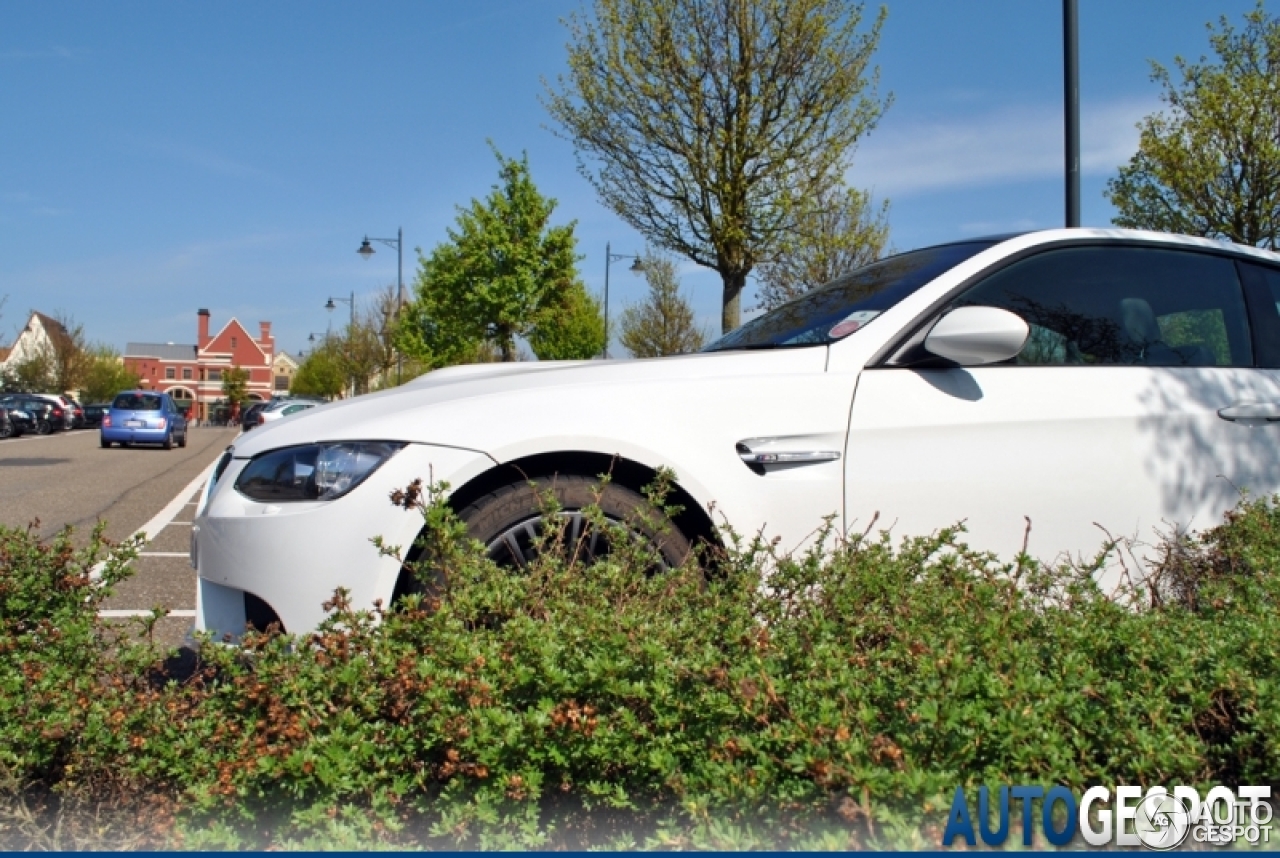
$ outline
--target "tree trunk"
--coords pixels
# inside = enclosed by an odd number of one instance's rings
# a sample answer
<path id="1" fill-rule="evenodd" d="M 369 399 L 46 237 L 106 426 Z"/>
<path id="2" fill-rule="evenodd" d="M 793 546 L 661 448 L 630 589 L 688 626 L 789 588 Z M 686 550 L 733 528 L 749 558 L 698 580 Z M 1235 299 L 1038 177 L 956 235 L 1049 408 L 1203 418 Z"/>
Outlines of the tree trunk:
<path id="1" fill-rule="evenodd" d="M 504 331 L 500 337 L 500 344 L 501 358 L 503 362 L 513 362 L 517 360 L 517 354 L 513 335 Z"/>
<path id="2" fill-rule="evenodd" d="M 741 294 L 744 289 L 748 272 L 736 270 L 720 270 L 723 286 L 722 323 L 722 335 L 727 334 L 738 327 L 741 322 Z"/>

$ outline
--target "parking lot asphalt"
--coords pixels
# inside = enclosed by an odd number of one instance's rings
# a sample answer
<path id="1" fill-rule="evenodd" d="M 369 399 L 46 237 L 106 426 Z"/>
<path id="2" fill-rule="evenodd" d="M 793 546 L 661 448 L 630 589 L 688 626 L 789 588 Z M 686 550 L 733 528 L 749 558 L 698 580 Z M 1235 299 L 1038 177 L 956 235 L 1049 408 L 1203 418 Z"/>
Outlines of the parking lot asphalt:
<path id="1" fill-rule="evenodd" d="M 193 624 L 195 601 L 195 575 L 188 561 L 190 530 L 202 477 L 239 432 L 235 427 L 192 427 L 187 447 L 166 451 L 157 447 L 100 448 L 98 431 L 83 430 L 0 441 L 0 524 L 12 527 L 36 526 L 40 535 L 47 538 L 68 524 L 74 528 L 73 542 L 83 546 L 96 522 L 104 521 L 107 538 L 120 541 L 146 526 L 150 538 L 133 564 L 134 575 L 119 586 L 106 604 L 104 614 L 123 624 L 157 606 L 171 611 L 153 630 L 156 643 L 178 646 Z"/>

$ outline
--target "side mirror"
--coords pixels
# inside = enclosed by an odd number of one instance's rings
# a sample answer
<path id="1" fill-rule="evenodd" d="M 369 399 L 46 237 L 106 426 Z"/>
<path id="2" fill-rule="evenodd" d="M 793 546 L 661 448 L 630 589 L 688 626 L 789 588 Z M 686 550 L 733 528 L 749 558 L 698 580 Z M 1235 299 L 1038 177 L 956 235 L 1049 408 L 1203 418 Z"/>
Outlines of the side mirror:
<path id="1" fill-rule="evenodd" d="M 962 366 L 972 366 L 1002 362 L 1014 357 L 1021 352 L 1029 335 L 1029 326 L 1022 318 L 1006 310 L 983 306 L 969 306 L 955 309 L 941 318 L 934 326 L 923 343 L 925 349 L 933 354 L 955 362 Z"/>

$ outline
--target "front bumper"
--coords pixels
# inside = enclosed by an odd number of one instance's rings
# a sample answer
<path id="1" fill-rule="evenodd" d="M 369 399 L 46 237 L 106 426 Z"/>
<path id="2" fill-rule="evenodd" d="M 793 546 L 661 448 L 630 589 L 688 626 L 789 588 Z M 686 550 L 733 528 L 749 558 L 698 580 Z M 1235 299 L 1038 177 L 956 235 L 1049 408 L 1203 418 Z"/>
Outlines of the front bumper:
<path id="1" fill-rule="evenodd" d="M 402 565 L 399 558 L 380 555 L 371 539 L 380 535 L 386 545 L 399 546 L 403 558 L 422 528 L 421 513 L 392 506 L 388 495 L 419 478 L 425 482 L 444 480 L 455 488 L 496 464 L 483 452 L 411 443 L 346 496 L 326 502 L 264 503 L 248 499 L 236 491 L 233 484 L 248 460 L 233 459 L 206 498 L 192 529 L 192 558 L 198 577 L 196 630 L 237 637 L 245 628 L 245 593 L 262 600 L 274 611 L 286 631 L 298 633 L 312 629 L 326 617 L 323 606 L 340 586 L 348 591 L 354 608 L 369 610 L 377 599 L 388 606 Z"/>

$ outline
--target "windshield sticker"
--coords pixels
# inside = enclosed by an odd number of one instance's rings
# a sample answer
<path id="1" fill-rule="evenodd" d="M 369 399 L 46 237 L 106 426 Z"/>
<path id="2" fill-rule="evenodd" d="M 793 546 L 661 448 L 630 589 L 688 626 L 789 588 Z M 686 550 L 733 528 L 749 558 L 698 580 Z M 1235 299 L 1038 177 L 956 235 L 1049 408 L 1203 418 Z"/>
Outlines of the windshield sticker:
<path id="1" fill-rule="evenodd" d="M 860 310 L 850 314 L 828 331 L 828 337 L 834 339 L 849 335 L 880 314 L 880 310 Z"/>

